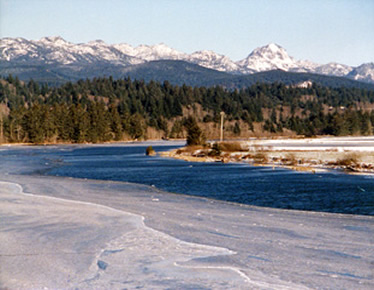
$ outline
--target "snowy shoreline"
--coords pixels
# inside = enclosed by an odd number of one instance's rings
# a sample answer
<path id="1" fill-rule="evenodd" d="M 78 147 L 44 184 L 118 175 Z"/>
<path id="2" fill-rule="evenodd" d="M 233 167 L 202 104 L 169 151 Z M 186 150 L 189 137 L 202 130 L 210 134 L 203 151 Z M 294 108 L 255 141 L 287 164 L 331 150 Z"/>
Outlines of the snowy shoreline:
<path id="1" fill-rule="evenodd" d="M 212 149 L 200 147 L 179 149 L 166 152 L 160 152 L 161 156 L 196 162 L 245 162 L 257 166 L 261 166 L 280 167 L 292 170 L 310 172 L 320 172 L 330 170 L 339 170 L 351 174 L 361 174 L 374 175 L 374 136 L 365 136 L 363 137 L 331 137 L 300 139 L 256 139 L 248 141 L 232 141 L 222 142 L 229 145 L 232 144 L 236 149 L 225 150 L 215 155 L 211 154 Z"/>
<path id="2" fill-rule="evenodd" d="M 0 181 L 0 191 L 2 199 L 1 209 L 5 211 L 4 198 L 17 199 L 17 206 L 13 203 L 8 203 L 5 210 L 10 212 L 19 208 L 19 204 L 23 203 L 22 209 L 24 216 L 30 211 L 38 210 L 49 223 L 58 216 L 56 223 L 64 225 L 61 221 L 72 220 L 72 216 L 76 215 L 75 209 L 86 212 L 84 218 L 80 217 L 80 221 L 75 223 L 91 223 L 95 215 L 101 215 L 100 219 L 112 214 L 124 216 L 120 219 L 125 220 L 125 231 L 119 231 L 123 235 L 109 240 L 104 249 L 95 245 L 90 249 L 84 249 L 84 255 L 91 255 L 92 263 L 86 266 L 85 277 L 79 277 L 80 280 L 71 281 L 57 280 L 52 281 L 35 279 L 35 277 L 25 276 L 13 282 L 14 265 L 3 270 L 1 276 L 1 281 L 11 281 L 10 285 L 5 283 L 5 287 L 18 288 L 59 287 L 71 287 L 78 284 L 83 288 L 87 288 L 110 284 L 107 277 L 109 271 L 104 272 L 107 267 L 112 268 L 116 266 L 129 267 L 130 265 L 121 263 L 118 257 L 114 258 L 115 254 L 128 249 L 129 237 L 137 241 L 136 251 L 132 250 L 125 255 L 127 259 L 132 258 L 132 263 L 142 255 L 141 251 L 148 251 L 147 244 L 152 247 L 151 251 L 163 256 L 162 261 L 164 269 L 175 267 L 185 268 L 182 264 L 194 259 L 222 255 L 232 255 L 236 253 L 224 248 L 195 244 L 182 241 L 148 227 L 144 223 L 144 217 L 98 204 L 87 202 L 77 201 L 50 196 L 45 196 L 24 192 L 20 184 Z M 66 249 L 65 244 L 63 249 L 55 249 L 54 255 L 69 253 L 79 255 L 76 246 Z M 51 270 L 43 267 L 44 261 L 33 259 L 33 266 L 37 265 L 42 275 L 46 275 Z M 245 280 L 250 280 L 247 276 L 234 267 L 220 267 L 210 266 L 210 269 L 227 269 L 239 274 Z M 40 256 L 48 256 L 44 249 L 38 249 L 41 253 L 34 254 Z M 47 207 L 53 204 L 53 215 Z M 14 252 L 3 256 L 18 256 Z M 75 269 L 77 265 L 70 264 L 68 268 Z M 94 215 L 89 222 L 87 220 L 89 215 Z M 8 248 L 15 248 L 10 245 L 3 243 Z M 94 280 L 101 280 L 98 285 Z M 29 201 L 32 206 L 26 206 Z M 198 268 L 203 269 L 203 264 Z M 137 267 L 133 263 L 131 267 Z M 57 274 L 52 272 L 51 276 Z M 124 224 L 119 219 L 118 222 Z M 116 225 L 119 230 L 120 226 Z M 64 263 L 70 262 L 65 260 Z"/>
<path id="3" fill-rule="evenodd" d="M 293 211 L 237 205 L 228 203 L 159 192 L 127 191 L 123 184 L 114 182 L 86 181 L 67 178 L 39 177 L 24 176 L 22 182 L 25 191 L 39 194 L 23 194 L 20 188 L 9 181 L 20 176 L 3 176 L 0 191 L 1 218 L 5 221 L 0 227 L 0 239 L 2 243 L 1 276 L 2 287 L 40 289 L 44 287 L 90 289 L 94 288 L 113 289 L 142 286 L 147 288 L 194 287 L 205 287 L 213 289 L 296 289 L 353 287 L 357 289 L 370 289 L 374 284 L 374 278 L 370 272 L 370 265 L 374 260 L 372 253 L 372 238 L 374 231 L 374 217 L 312 212 Z M 292 255 L 293 263 L 288 263 Z"/>
<path id="4" fill-rule="evenodd" d="M 184 288 L 233 289 L 343 289 L 373 289 L 374 277 L 370 267 L 374 262 L 373 240 L 374 232 L 374 216 L 367 216 L 286 210 L 243 205 L 160 191 L 148 186 L 121 182 L 77 179 L 73 178 L 16 174 L 38 168 L 40 163 L 38 158 L 26 163 L 17 154 L 3 159 L 0 171 L 0 230 L 0 288 L 21 289 L 65 288 L 92 289 L 118 289 L 142 287 L 156 289 Z"/>

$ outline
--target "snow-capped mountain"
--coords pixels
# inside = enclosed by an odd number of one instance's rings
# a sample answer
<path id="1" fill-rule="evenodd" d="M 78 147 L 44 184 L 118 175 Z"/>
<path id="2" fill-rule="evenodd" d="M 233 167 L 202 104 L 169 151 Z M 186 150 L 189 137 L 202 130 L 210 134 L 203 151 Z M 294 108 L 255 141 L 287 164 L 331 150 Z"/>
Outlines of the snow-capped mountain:
<path id="1" fill-rule="evenodd" d="M 34 44 L 34 43 L 25 39 L 21 38 L 5 38 L 0 40 L 0 52 L 1 50 L 0 59 L 2 61 L 21 61 L 32 60 L 40 57 L 38 52 L 39 46 Z"/>
<path id="2" fill-rule="evenodd" d="M 163 59 L 182 60 L 186 58 L 186 54 L 178 51 L 169 47 L 163 43 L 151 46 L 147 45 L 140 45 L 136 47 L 132 47 L 131 45 L 127 44 L 117 44 L 113 45 L 113 47 L 125 54 L 143 60 L 147 61 L 151 61 Z"/>
<path id="3" fill-rule="evenodd" d="M 327 63 L 329 64 L 322 65 L 315 68 L 314 72 L 320 74 L 328 75 L 341 76 L 345 76 L 352 71 L 353 68 L 347 65 L 335 63 Z"/>
<path id="4" fill-rule="evenodd" d="M 134 47 L 128 44 L 116 44 L 112 46 L 123 53 L 136 58 L 147 61 L 162 60 L 182 60 L 199 65 L 205 67 L 220 71 L 231 72 L 236 72 L 240 70 L 237 64 L 227 57 L 208 50 L 198 51 L 191 54 L 180 52 L 162 43 L 155 45 L 151 46 L 145 45 L 141 45 Z"/>
<path id="5" fill-rule="evenodd" d="M 107 44 L 100 40 L 92 41 L 86 44 L 74 44 L 66 41 L 60 37 L 45 37 L 37 41 L 31 41 L 21 38 L 5 38 L 0 40 L 0 60 L 5 61 L 11 61 L 15 62 L 49 64 L 53 63 L 62 65 L 75 64 L 87 64 L 99 62 L 106 62 L 118 65 L 130 65 L 145 62 L 143 60 L 132 57 L 123 53 L 112 46 Z"/>
<path id="6" fill-rule="evenodd" d="M 363 64 L 353 69 L 347 76 L 347 77 L 357 80 L 369 82 L 374 82 L 374 63 L 365 63 L 367 64 Z"/>
<path id="7" fill-rule="evenodd" d="M 191 54 L 184 58 L 183 60 L 200 65 L 201 66 L 212 69 L 225 72 L 236 73 L 240 71 L 239 65 L 234 62 L 226 56 L 215 53 L 214 51 L 202 50 L 203 51 L 198 51 Z"/>
<path id="8" fill-rule="evenodd" d="M 277 44 L 271 43 L 269 45 L 257 48 L 244 59 L 236 63 L 243 69 L 243 71 L 247 73 L 265 71 L 277 69 L 288 71 L 292 69 L 298 68 L 297 62 L 291 57 L 287 54 L 286 50 Z"/>
<path id="9" fill-rule="evenodd" d="M 141 45 L 134 47 L 125 43 L 111 45 L 99 40 L 76 44 L 67 41 L 60 37 L 45 37 L 39 40 L 28 40 L 21 38 L 6 38 L 0 39 L 0 62 L 7 64 L 49 65 L 54 64 L 60 66 L 72 65 L 76 66 L 102 64 L 113 65 L 128 68 L 135 65 L 158 60 L 181 60 L 214 70 L 235 74 L 249 74 L 272 70 L 281 70 L 285 71 L 314 73 L 332 76 L 342 76 L 357 80 L 368 82 L 374 82 L 373 63 L 365 64 L 355 68 L 343 64 L 331 63 L 321 65 L 305 60 L 297 60 L 290 56 L 284 48 L 277 44 L 273 43 L 255 49 L 245 58 L 236 62 L 225 56 L 212 51 L 204 50 L 189 54 L 173 49 L 162 43 L 155 45 Z"/>

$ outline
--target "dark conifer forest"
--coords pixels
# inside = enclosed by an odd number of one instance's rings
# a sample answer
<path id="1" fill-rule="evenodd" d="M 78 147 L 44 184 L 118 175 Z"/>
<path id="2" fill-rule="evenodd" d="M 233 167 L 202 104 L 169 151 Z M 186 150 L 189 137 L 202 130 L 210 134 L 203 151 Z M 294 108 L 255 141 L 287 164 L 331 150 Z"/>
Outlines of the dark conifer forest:
<path id="1" fill-rule="evenodd" d="M 208 138 L 219 138 L 220 111 L 225 113 L 225 137 L 242 138 L 250 136 L 295 135 L 313 136 L 318 135 L 374 135 L 374 91 L 360 88 L 334 88 L 321 86 L 315 83 L 306 87 L 290 86 L 280 83 L 257 83 L 247 88 L 231 90 L 219 86 L 211 87 L 197 87 L 172 85 L 167 81 L 160 83 L 153 81 L 147 82 L 129 79 L 97 78 L 68 82 L 55 88 L 34 81 L 22 82 L 16 77 L 8 76 L 0 79 L 0 142 L 52 143 L 61 142 L 75 143 L 132 140 L 140 140 L 152 138 L 185 138 L 188 130 L 188 124 L 198 125 Z"/>

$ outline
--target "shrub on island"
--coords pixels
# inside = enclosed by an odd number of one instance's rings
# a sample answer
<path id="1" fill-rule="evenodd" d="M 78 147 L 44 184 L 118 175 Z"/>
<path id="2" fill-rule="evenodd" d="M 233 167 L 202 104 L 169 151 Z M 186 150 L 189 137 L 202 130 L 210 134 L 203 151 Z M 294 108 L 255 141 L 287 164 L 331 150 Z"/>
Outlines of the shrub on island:
<path id="1" fill-rule="evenodd" d="M 146 149 L 146 155 L 148 156 L 152 156 L 156 155 L 156 153 L 153 148 L 152 146 L 148 146 Z"/>

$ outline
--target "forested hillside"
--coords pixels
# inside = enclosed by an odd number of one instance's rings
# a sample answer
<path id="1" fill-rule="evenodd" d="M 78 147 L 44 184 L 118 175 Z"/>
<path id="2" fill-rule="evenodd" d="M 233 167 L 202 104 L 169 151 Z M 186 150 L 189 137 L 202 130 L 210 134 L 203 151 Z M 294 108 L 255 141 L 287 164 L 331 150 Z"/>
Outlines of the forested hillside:
<path id="1" fill-rule="evenodd" d="M 374 91 L 355 88 L 331 88 L 314 84 L 308 87 L 288 86 L 281 83 L 258 83 L 240 90 L 227 90 L 220 87 L 197 87 L 172 85 L 166 81 L 162 83 L 155 82 L 133 81 L 129 79 L 97 78 L 78 81 L 74 83 L 68 82 L 58 87 L 49 87 L 45 84 L 41 85 L 33 81 L 22 82 L 16 77 L 8 76 L 0 80 L 0 142 L 29 142 L 34 143 L 57 142 L 97 142 L 155 138 L 176 138 L 185 137 L 186 117 L 193 116 L 208 138 L 219 138 L 219 129 L 220 111 L 225 112 L 225 136 L 241 138 L 252 136 L 301 134 L 310 136 L 323 134 L 338 135 L 364 135 L 373 134 L 374 114 Z"/>

